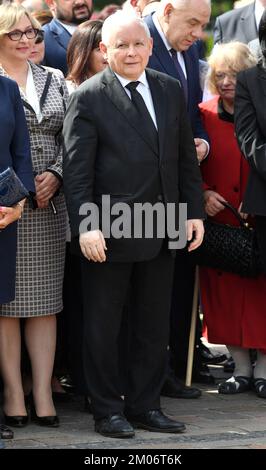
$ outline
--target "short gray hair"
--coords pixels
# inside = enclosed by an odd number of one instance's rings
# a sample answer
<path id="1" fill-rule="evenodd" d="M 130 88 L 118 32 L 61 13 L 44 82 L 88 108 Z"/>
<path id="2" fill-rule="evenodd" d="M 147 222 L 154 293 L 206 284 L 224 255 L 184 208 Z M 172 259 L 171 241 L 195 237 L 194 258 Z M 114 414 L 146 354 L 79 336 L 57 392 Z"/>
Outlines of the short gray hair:
<path id="1" fill-rule="evenodd" d="M 143 19 L 138 17 L 135 13 L 130 14 L 125 12 L 121 10 L 119 10 L 108 17 L 104 22 L 102 29 L 102 41 L 105 45 L 109 44 L 111 33 L 117 28 L 121 26 L 125 26 L 135 22 L 141 26 L 144 30 L 148 38 L 151 37 L 149 29 L 147 25 Z"/>

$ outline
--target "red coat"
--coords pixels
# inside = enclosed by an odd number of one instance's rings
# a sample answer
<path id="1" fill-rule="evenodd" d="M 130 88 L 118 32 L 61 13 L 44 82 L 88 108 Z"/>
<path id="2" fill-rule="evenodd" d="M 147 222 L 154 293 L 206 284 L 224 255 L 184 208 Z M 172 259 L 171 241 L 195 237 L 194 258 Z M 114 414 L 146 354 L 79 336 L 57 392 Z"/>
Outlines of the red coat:
<path id="1" fill-rule="evenodd" d="M 266 278 L 251 279 L 243 278 L 237 275 L 207 268 L 200 268 L 200 281 L 202 305 L 208 332 L 208 338 L 210 342 L 251 348 L 266 349 Z M 212 189 L 221 195 L 237 209 L 242 201 L 249 170 L 248 165 L 241 154 L 234 133 L 234 124 L 220 118 L 218 114 L 218 96 L 211 100 L 200 105 L 201 112 L 204 124 L 209 136 L 211 148 L 209 156 L 201 165 L 202 175 L 206 188 Z M 238 223 L 233 215 L 226 208 L 215 217 L 216 221 L 237 225 Z"/>

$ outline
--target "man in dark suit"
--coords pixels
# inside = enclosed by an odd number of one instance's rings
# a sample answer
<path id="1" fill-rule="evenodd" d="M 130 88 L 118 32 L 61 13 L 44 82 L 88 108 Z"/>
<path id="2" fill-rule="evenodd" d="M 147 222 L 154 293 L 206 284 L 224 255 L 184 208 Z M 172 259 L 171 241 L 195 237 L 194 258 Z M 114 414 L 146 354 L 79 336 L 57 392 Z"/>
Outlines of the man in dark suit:
<path id="1" fill-rule="evenodd" d="M 114 223 L 114 209 L 120 211 L 125 205 L 127 210 L 127 227 L 135 227 L 139 232 L 140 226 L 132 213 L 139 204 L 148 203 L 152 207 L 159 202 L 164 209 L 170 203 L 175 204 L 174 219 L 177 213 L 180 200 L 188 204 L 187 236 L 192 250 L 198 247 L 202 241 L 204 212 L 202 198 L 201 182 L 193 139 L 179 83 L 172 78 L 146 68 L 153 44 L 147 26 L 141 19 L 119 11 L 107 19 L 103 25 L 101 49 L 110 66 L 86 82 L 71 96 L 63 131 L 65 144 L 64 175 L 65 191 L 73 237 L 78 237 L 82 253 L 82 268 L 84 295 L 84 353 L 85 375 L 92 403 L 96 431 L 106 436 L 117 437 L 131 437 L 135 435 L 132 426 L 159 432 L 183 432 L 186 426 L 167 417 L 160 411 L 160 390 L 165 379 L 166 359 L 169 330 L 169 314 L 175 251 L 169 249 L 167 234 L 161 238 L 154 232 L 147 239 L 143 232 L 148 228 L 146 221 L 140 236 L 130 233 L 127 237 L 113 231 L 113 227 L 121 226 L 121 221 Z M 128 300 L 129 286 L 130 291 L 129 313 L 130 317 L 128 373 L 123 401 L 119 387 L 118 354 L 117 340 L 121 324 L 123 308 Z M 97 224 L 97 218 L 84 226 L 84 209 L 80 207 L 87 202 L 93 203 L 91 209 L 95 214 L 99 210 L 102 224 Z M 103 205 L 103 195 L 110 197 L 111 213 L 110 225 L 108 207 Z M 108 235 L 107 225 L 112 226 L 112 236 Z M 158 230 L 166 225 L 160 220 Z"/>
<path id="2" fill-rule="evenodd" d="M 201 38 L 204 28 L 209 21 L 210 13 L 210 4 L 208 0 L 162 0 L 155 13 L 145 18 L 153 39 L 153 52 L 148 64 L 151 68 L 165 73 L 179 80 L 184 91 L 199 162 L 206 157 L 209 149 L 208 138 L 201 121 L 198 105 L 202 99 L 202 92 L 199 75 L 199 50 L 198 43 Z M 195 268 L 190 259 L 186 249 L 177 251 L 173 290 L 173 296 L 171 312 L 170 345 L 171 368 L 169 368 L 169 376 L 163 388 L 162 393 L 167 396 L 178 398 L 198 398 L 201 394 L 200 389 L 185 386 L 174 376 L 172 368 L 174 368 L 179 376 L 183 375 L 186 363 L 194 284 L 194 274 Z"/>
<path id="3" fill-rule="evenodd" d="M 256 1 L 241 8 L 237 8 L 227 12 L 217 17 L 214 26 L 214 43 L 225 43 L 233 40 L 242 42 L 247 44 L 258 36 L 258 26 L 266 4 L 266 0 L 256 0 Z"/>
<path id="4" fill-rule="evenodd" d="M 90 19 L 92 12 L 92 0 L 46 0 L 47 3 L 54 16 L 54 19 L 43 27 L 45 34 L 45 55 L 43 64 L 51 67 L 59 69 L 66 75 L 67 71 L 66 53 L 68 44 L 74 31 L 79 24 Z"/>
<path id="5" fill-rule="evenodd" d="M 153 41 L 153 52 L 149 60 L 148 67 L 167 74 L 179 80 L 186 96 L 187 106 L 193 133 L 199 161 L 206 157 L 209 148 L 207 143 L 208 137 L 203 127 L 198 109 L 198 105 L 202 98 L 202 92 L 199 79 L 199 49 L 196 43 L 201 37 L 204 28 L 209 21 L 210 13 L 210 6 L 208 0 L 185 0 L 166 0 L 162 0 L 155 13 L 146 17 L 145 20 L 149 28 Z M 188 24 L 188 19 L 191 16 L 195 21 L 195 25 Z"/>

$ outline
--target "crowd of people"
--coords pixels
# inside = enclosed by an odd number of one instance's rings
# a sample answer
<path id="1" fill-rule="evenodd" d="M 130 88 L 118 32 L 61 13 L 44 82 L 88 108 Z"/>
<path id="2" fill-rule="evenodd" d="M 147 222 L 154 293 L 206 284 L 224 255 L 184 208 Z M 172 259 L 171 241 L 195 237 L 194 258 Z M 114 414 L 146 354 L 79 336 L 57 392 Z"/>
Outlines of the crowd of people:
<path id="1" fill-rule="evenodd" d="M 266 128 L 264 108 L 266 76 L 266 23 L 265 0 L 228 12 L 216 18 L 214 29 L 214 48 L 206 61 L 202 38 L 211 15 L 211 0 L 128 0 L 121 6 L 109 5 L 96 15 L 92 0 L 26 0 L 21 3 L 4 0 L 0 6 L 0 105 L 1 127 L 0 174 L 11 166 L 28 191 L 29 196 L 7 208 L 0 202 L 0 252 L 1 256 L 0 321 L 0 369 L 3 397 L 3 420 L 0 426 L 0 440 L 13 438 L 12 428 L 27 426 L 31 420 L 41 426 L 56 427 L 60 425 L 54 402 L 56 396 L 65 399 L 66 395 L 56 376 L 58 367 L 67 371 L 77 393 L 83 395 L 95 421 L 95 431 L 107 437 L 132 438 L 138 428 L 156 432 L 177 433 L 186 431 L 185 424 L 169 418 L 161 410 L 160 395 L 176 398 L 197 399 L 202 394 L 199 388 L 184 385 L 196 264 L 191 254 L 199 248 L 204 238 L 204 220 L 208 217 L 220 224 L 239 226 L 239 222 L 223 205 L 229 202 L 256 231 L 262 271 L 253 279 L 201 265 L 199 302 L 204 318 L 204 334 L 210 342 L 226 345 L 234 364 L 233 376 L 218 385 L 219 394 L 236 394 L 252 389 L 260 398 L 266 398 L 266 338 L 264 334 L 264 307 L 266 299 L 266 209 L 264 205 L 266 186 Z M 211 381 L 212 377 L 202 358 L 203 352 L 212 361 L 220 361 L 201 345 L 202 325 L 198 315 L 193 378 L 197 381 Z M 178 246 L 170 227 L 174 219 L 174 227 L 179 219 L 179 242 L 184 232 L 183 246 Z M 149 219 L 134 212 L 141 205 L 155 209 Z M 182 204 L 186 205 L 186 217 L 182 226 Z M 60 353 L 65 363 L 58 366 Z"/>

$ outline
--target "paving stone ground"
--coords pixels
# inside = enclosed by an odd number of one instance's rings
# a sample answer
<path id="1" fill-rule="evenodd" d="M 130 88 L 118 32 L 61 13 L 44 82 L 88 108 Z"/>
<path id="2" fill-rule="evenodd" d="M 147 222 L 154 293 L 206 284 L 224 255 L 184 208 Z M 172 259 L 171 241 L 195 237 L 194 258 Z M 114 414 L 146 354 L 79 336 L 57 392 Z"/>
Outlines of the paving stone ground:
<path id="1" fill-rule="evenodd" d="M 114 439 L 106 438 L 94 432 L 93 420 L 91 415 L 83 411 L 83 401 L 82 397 L 76 397 L 70 402 L 66 404 L 57 404 L 57 410 L 61 424 L 59 428 L 54 429 L 44 428 L 32 423 L 22 429 L 15 429 L 14 439 L 6 442 L 6 449 L 149 449 L 266 449 L 266 400 L 257 397 L 253 391 L 232 396 L 218 394 L 216 385 L 209 385 L 193 384 L 202 389 L 202 397 L 198 399 L 178 399 L 162 398 L 162 408 L 164 412 L 173 418 L 185 422 L 187 429 L 186 433 L 176 435 L 172 434 L 154 433 L 137 430 L 135 439 Z M 222 375 L 221 368 L 217 368 L 213 370 L 217 378 Z"/>

